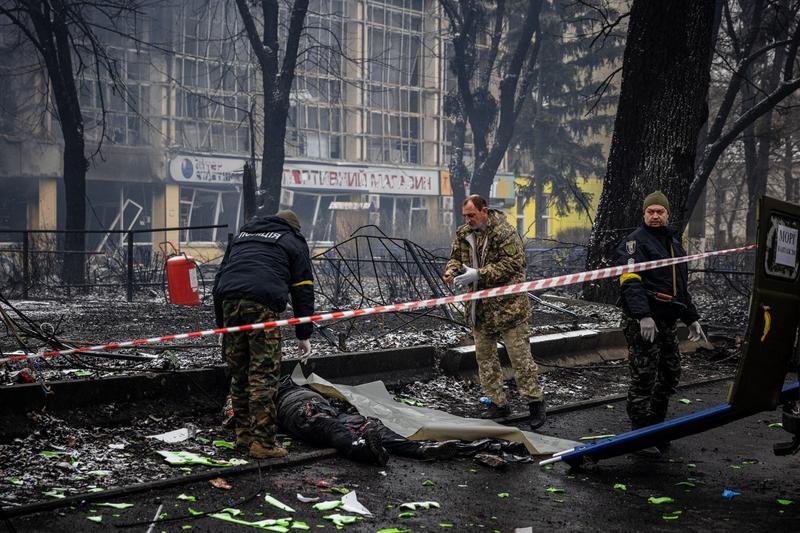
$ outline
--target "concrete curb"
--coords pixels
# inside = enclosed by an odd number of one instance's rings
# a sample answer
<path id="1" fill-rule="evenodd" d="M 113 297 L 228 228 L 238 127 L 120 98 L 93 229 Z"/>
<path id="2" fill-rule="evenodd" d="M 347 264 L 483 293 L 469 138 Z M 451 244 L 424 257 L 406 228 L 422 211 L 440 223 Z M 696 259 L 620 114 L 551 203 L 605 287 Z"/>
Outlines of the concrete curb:
<path id="1" fill-rule="evenodd" d="M 0 387 L 0 416 L 23 416 L 27 412 L 46 408 L 52 412 L 84 406 L 121 402 L 134 402 L 167 398 L 184 398 L 192 394 L 219 395 L 221 399 L 227 391 L 228 381 L 224 366 L 210 368 L 151 373 L 98 379 L 55 381 L 49 383 L 53 394 L 45 396 L 39 384 L 25 384 Z M 438 360 L 442 371 L 451 375 L 462 376 L 476 373 L 474 345 L 449 349 L 442 355 L 439 348 L 427 344 L 413 347 L 332 355 L 313 358 L 303 367 L 306 373 L 313 372 L 328 379 L 345 384 L 354 384 L 382 380 L 389 386 L 397 385 L 430 378 L 433 374 Z M 538 363 L 546 370 L 547 365 L 575 365 L 622 357 L 626 354 L 625 341 L 620 329 L 605 330 L 587 330 L 531 337 L 532 350 Z M 283 360 L 281 366 L 282 374 L 291 373 L 298 360 Z M 510 364 L 502 346 L 499 351 L 505 365 Z"/>

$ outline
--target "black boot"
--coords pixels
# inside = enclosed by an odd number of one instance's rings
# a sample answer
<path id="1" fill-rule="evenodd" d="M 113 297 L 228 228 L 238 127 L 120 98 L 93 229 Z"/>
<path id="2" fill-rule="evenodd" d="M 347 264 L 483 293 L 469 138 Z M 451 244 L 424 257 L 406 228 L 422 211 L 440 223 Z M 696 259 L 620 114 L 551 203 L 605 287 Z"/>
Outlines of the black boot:
<path id="1" fill-rule="evenodd" d="M 546 421 L 546 407 L 545 400 L 543 399 L 540 401 L 529 402 L 530 418 L 530 429 L 535 430 L 542 426 Z"/>
<path id="2" fill-rule="evenodd" d="M 499 406 L 493 403 L 479 416 L 483 419 L 491 419 L 504 418 L 510 416 L 511 412 L 510 408 L 507 404 L 502 406 Z"/>
<path id="3" fill-rule="evenodd" d="M 367 429 L 364 433 L 358 440 L 354 441 L 346 456 L 351 459 L 361 462 L 369 463 L 384 466 L 388 462 L 389 454 L 382 444 L 381 438 L 379 433 L 373 429 Z"/>

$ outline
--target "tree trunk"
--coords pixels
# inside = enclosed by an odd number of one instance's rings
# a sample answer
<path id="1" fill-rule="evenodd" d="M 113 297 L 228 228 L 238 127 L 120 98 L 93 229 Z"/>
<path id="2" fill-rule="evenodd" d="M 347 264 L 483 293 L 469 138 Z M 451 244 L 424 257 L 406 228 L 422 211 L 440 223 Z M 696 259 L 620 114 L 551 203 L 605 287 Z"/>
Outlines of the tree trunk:
<path id="1" fill-rule="evenodd" d="M 452 229 L 454 234 L 461 224 L 462 206 L 466 196 L 465 187 L 469 180 L 469 172 L 463 161 L 466 129 L 466 120 L 462 111 L 458 111 L 455 116 L 454 133 L 451 156 L 449 164 L 449 176 L 452 192 L 453 203 L 452 218 Z"/>
<path id="2" fill-rule="evenodd" d="M 255 189 L 256 183 L 255 174 L 255 170 L 249 163 L 245 163 L 244 165 L 242 181 L 242 197 L 244 220 L 247 221 L 255 214 L 257 207 L 255 197 Z"/>
<path id="3" fill-rule="evenodd" d="M 792 134 L 787 127 L 784 139 L 784 150 L 782 160 L 783 174 L 785 190 L 785 194 L 784 194 L 786 201 L 793 203 L 797 203 L 797 180 L 793 175 L 793 169 Z"/>
<path id="4" fill-rule="evenodd" d="M 635 0 L 631 10 L 627 42 L 623 60 L 623 76 L 609 159 L 597 217 L 593 228 L 587 260 L 588 270 L 611 264 L 618 241 L 642 223 L 642 199 L 655 189 L 662 190 L 670 200 L 670 219 L 673 224 L 683 225 L 685 215 L 685 203 L 694 173 L 695 152 L 700 130 L 707 117 L 711 35 L 714 19 L 715 0 L 658 2 L 646 0 Z M 612 301 L 617 293 L 610 284 L 587 284 L 584 288 L 584 296 L 592 300 Z"/>
<path id="5" fill-rule="evenodd" d="M 66 211 L 65 222 L 66 229 L 74 231 L 66 234 L 65 241 L 65 253 L 62 277 L 65 283 L 73 285 L 83 284 L 85 280 L 85 239 L 86 207 L 86 181 L 87 161 L 84 154 L 84 142 L 82 137 L 69 139 L 65 135 L 64 160 L 64 178 Z"/>

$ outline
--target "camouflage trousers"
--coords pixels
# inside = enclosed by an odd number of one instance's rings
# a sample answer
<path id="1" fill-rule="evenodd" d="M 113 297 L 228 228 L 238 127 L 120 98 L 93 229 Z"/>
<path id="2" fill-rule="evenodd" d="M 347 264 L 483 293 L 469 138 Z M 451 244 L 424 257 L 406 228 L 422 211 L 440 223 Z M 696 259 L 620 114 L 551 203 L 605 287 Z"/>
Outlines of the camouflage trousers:
<path id="1" fill-rule="evenodd" d="M 280 371 L 281 347 L 281 334 L 278 328 L 272 329 L 240 332 L 226 334 L 223 338 L 223 354 L 231 376 L 230 390 L 234 414 L 233 421 L 237 437 L 253 437 L 262 444 L 271 445 L 275 440 L 277 429 L 277 413 L 274 401 L 277 390 Z M 264 305 L 244 299 L 233 299 L 223 301 L 224 326 L 229 327 L 270 321 L 278 319 L 277 314 Z"/>
<path id="2" fill-rule="evenodd" d="M 666 416 L 669 399 L 676 391 L 681 372 L 680 352 L 678 344 L 676 320 L 656 320 L 657 334 L 654 342 L 645 341 L 640 334 L 639 320 L 628 318 L 624 331 L 629 349 L 629 364 L 631 381 L 627 401 L 627 412 L 634 428 L 642 427 L 663 421 Z"/>
<path id="3" fill-rule="evenodd" d="M 541 401 L 543 397 L 543 391 L 539 383 L 538 374 L 538 368 L 531 354 L 528 324 L 525 322 L 497 334 L 488 334 L 479 327 L 473 328 L 473 334 L 480 382 L 484 392 L 496 405 L 502 406 L 507 405 L 507 398 L 503 388 L 503 372 L 497 351 L 497 341 L 502 338 L 511 362 L 519 392 L 528 402 Z"/>

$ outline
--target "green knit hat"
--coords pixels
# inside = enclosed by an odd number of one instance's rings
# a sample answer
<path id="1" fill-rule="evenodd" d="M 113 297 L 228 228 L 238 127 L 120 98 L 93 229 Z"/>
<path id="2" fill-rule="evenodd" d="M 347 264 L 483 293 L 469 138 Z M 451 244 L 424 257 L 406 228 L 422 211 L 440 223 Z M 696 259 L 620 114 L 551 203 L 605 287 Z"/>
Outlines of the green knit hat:
<path id="1" fill-rule="evenodd" d="M 669 213 L 670 209 L 669 201 L 666 196 L 662 192 L 657 190 L 651 193 L 644 199 L 643 206 L 643 211 L 647 209 L 650 205 L 658 205 L 663 206 Z"/>
<path id="2" fill-rule="evenodd" d="M 275 216 L 276 216 L 284 220 L 296 231 L 300 231 L 301 226 L 298 218 L 296 214 L 291 210 L 282 210 L 277 212 Z"/>

